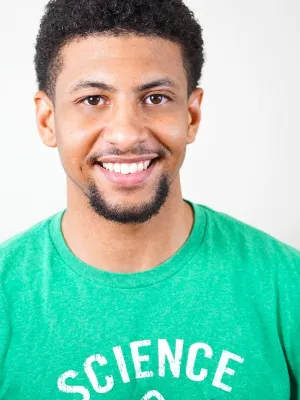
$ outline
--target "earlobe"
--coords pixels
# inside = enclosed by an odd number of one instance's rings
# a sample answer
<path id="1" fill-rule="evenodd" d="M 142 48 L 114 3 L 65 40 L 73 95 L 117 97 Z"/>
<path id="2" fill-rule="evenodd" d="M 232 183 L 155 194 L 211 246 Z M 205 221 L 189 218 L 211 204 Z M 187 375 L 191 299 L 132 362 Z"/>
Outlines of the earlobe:
<path id="1" fill-rule="evenodd" d="M 197 133 L 201 120 L 201 105 L 203 96 L 203 92 L 204 93 L 202 88 L 196 88 L 192 93 L 188 101 L 188 125 L 187 144 L 193 143 L 195 140 Z"/>
<path id="2" fill-rule="evenodd" d="M 57 145 L 55 130 L 54 117 L 54 108 L 52 102 L 45 92 L 39 91 L 35 94 L 34 98 L 36 110 L 36 121 L 39 134 L 44 144 L 49 147 L 55 148 Z"/>

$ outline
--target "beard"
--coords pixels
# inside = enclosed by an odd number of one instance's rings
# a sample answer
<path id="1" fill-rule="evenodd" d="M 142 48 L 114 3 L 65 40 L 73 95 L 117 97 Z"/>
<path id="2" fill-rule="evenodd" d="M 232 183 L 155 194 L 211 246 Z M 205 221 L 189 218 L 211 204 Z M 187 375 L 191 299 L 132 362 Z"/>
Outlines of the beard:
<path id="1" fill-rule="evenodd" d="M 123 224 L 137 224 L 146 222 L 154 216 L 158 214 L 161 208 L 166 201 L 170 190 L 170 184 L 167 175 L 163 174 L 160 178 L 153 195 L 149 200 L 139 205 L 125 206 L 121 204 L 119 205 L 112 205 L 107 202 L 103 193 L 99 191 L 95 183 L 90 183 L 88 190 L 89 203 L 96 214 L 103 217 L 107 220 Z"/>

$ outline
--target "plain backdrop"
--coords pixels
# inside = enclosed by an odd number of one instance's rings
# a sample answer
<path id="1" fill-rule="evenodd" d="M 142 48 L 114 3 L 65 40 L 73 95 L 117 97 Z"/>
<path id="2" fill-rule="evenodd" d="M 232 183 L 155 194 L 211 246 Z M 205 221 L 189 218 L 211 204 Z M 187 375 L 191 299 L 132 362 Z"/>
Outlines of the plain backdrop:
<path id="1" fill-rule="evenodd" d="M 228 214 L 268 233 L 282 241 L 300 249 L 300 137 L 300 77 L 300 0 L 226 0 L 187 0 L 187 4 L 194 12 L 203 28 L 206 52 L 206 62 L 201 83 L 205 93 L 203 104 L 203 118 L 196 143 L 188 147 L 187 156 L 181 174 L 184 197 Z M 0 68 L 1 144 L 1 175 L 0 242 L 61 210 L 66 206 L 65 176 L 56 149 L 49 149 L 43 146 L 36 130 L 33 97 L 36 87 L 33 63 L 35 37 L 46 0 L 12 0 L 0 3 L 0 38 L 1 60 Z"/>

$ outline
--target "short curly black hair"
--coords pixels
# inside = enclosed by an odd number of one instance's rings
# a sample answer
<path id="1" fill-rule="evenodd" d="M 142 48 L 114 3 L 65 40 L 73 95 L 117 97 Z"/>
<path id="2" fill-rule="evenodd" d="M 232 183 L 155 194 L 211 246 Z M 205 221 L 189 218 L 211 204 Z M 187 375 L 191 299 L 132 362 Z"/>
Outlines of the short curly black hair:
<path id="1" fill-rule="evenodd" d="M 56 79 L 63 65 L 60 53 L 61 48 L 73 39 L 98 34 L 110 34 L 115 36 L 133 34 L 144 36 L 160 37 L 177 43 L 181 45 L 184 65 L 187 74 L 188 94 L 196 87 L 201 76 L 204 59 L 202 28 L 195 18 L 193 12 L 180 0 L 50 0 L 46 6 L 45 13 L 41 21 L 35 48 L 36 52 L 34 60 L 38 86 L 39 90 L 43 90 L 50 96 L 54 96 Z"/>

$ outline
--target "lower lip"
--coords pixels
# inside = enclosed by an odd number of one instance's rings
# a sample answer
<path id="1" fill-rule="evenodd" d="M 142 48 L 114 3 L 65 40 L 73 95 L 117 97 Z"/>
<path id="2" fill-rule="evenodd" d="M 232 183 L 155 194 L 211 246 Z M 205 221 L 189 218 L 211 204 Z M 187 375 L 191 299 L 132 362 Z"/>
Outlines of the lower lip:
<path id="1" fill-rule="evenodd" d="M 152 162 L 152 163 L 148 169 L 138 172 L 131 174 L 127 174 L 115 173 L 117 172 L 107 170 L 99 165 L 100 164 L 96 164 L 97 169 L 103 174 L 106 179 L 115 184 L 124 186 L 128 187 L 138 185 L 142 183 L 148 179 L 152 173 L 155 165 L 156 161 Z"/>

